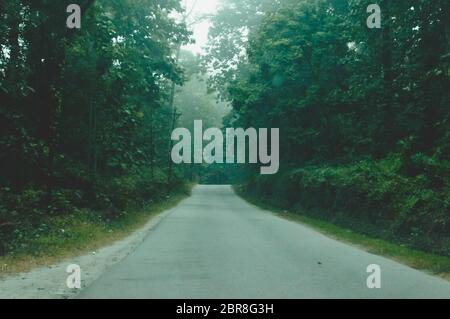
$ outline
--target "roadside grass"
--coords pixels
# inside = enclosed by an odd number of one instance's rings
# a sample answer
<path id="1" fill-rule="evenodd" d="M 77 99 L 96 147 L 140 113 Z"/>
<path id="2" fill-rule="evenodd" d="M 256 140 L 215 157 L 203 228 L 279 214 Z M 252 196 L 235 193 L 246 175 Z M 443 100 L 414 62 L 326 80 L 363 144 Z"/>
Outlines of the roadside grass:
<path id="1" fill-rule="evenodd" d="M 304 215 L 301 211 L 295 212 L 286 210 L 268 203 L 261 199 L 245 193 L 237 187 L 234 188 L 235 193 L 248 202 L 260 208 L 271 212 L 276 216 L 308 226 L 331 238 L 356 246 L 370 253 L 387 257 L 391 259 L 415 269 L 425 271 L 443 278 L 450 281 L 450 258 L 445 256 L 438 255 L 410 248 L 402 245 L 371 237 L 361 233 L 335 225 L 326 221 Z"/>
<path id="2" fill-rule="evenodd" d="M 44 234 L 28 239 L 26 247 L 12 254 L 0 257 L 0 278 L 10 275 L 29 271 L 34 268 L 49 266 L 68 258 L 72 258 L 93 252 L 102 247 L 109 245 L 126 237 L 138 229 L 142 227 L 154 217 L 163 212 L 174 207 L 189 195 L 192 185 L 189 185 L 188 190 L 175 193 L 161 202 L 150 204 L 141 209 L 128 212 L 119 218 L 109 221 L 98 218 L 98 214 L 86 210 L 64 217 L 58 217 L 48 218 L 45 222 L 49 230 Z"/>

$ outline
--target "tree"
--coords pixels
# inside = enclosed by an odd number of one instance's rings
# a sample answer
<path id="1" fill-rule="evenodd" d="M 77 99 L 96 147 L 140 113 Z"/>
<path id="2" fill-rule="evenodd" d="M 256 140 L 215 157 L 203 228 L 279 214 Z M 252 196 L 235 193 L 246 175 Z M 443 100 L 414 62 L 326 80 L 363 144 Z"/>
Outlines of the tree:
<path id="1" fill-rule="evenodd" d="M 174 14 L 184 12 L 178 0 L 103 1 L 83 0 L 78 2 L 83 15 L 81 29 L 70 29 L 66 27 L 68 1 L 51 2 L 42 0 L 1 1 L 0 22 L 0 152 L 0 222 L 15 220 L 21 223 L 38 223 L 43 215 L 68 213 L 69 206 L 99 208 L 111 205 L 121 207 L 125 199 L 113 201 L 118 187 L 127 187 L 138 202 L 145 193 L 149 200 L 161 192 L 150 183 L 160 183 L 156 173 L 149 181 L 143 181 L 147 165 L 159 172 L 167 165 L 166 156 L 171 117 L 168 99 L 172 83 L 182 84 L 184 80 L 183 71 L 174 57 L 172 49 L 175 45 L 187 43 L 190 35 L 184 23 L 176 20 Z M 118 183 L 117 188 L 112 187 L 119 178 L 129 183 Z M 0 227 L 0 236 L 4 230 Z"/>

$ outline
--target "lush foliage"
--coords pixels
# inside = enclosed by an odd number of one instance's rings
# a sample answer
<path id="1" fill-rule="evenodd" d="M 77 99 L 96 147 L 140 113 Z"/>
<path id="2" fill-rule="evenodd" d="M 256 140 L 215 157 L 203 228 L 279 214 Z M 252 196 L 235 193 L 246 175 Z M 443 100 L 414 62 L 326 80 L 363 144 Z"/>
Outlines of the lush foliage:
<path id="1" fill-rule="evenodd" d="M 183 183 L 178 177 L 168 178 L 170 132 L 173 120 L 170 98 L 173 85 L 183 83 L 185 77 L 174 53 L 179 46 L 189 42 L 189 33 L 184 23 L 175 21 L 176 12 L 179 16 L 183 12 L 178 0 L 88 0 L 78 1 L 83 13 L 81 30 L 66 28 L 66 8 L 71 1 L 19 0 L 1 1 L 0 26 L 0 229 L 1 254 L 10 251 L 14 240 L 24 228 L 40 229 L 42 221 L 49 216 L 64 216 L 82 208 L 96 209 L 108 218 L 117 217 L 131 207 L 163 198 Z"/>
<path id="2" fill-rule="evenodd" d="M 289 205 L 300 205 L 319 210 L 329 219 L 338 213 L 354 224 L 363 223 L 367 229 L 375 227 L 379 234 L 386 233 L 395 238 L 399 237 L 422 248 L 435 247 L 439 252 L 449 254 L 450 220 L 449 182 L 450 170 L 450 94 L 449 1 L 394 1 L 386 0 L 380 1 L 382 13 L 382 29 L 369 29 L 366 25 L 368 0 L 347 0 L 281 1 L 276 8 L 267 9 L 264 13 L 250 0 L 235 0 L 238 4 L 227 9 L 251 8 L 265 16 L 258 24 L 249 29 L 245 49 L 246 54 L 232 70 L 232 75 L 225 78 L 233 108 L 233 113 L 226 124 L 241 127 L 280 127 L 280 148 L 282 175 L 272 177 L 252 177 L 248 188 L 276 201 L 283 201 Z M 212 42 L 209 62 L 224 56 L 214 49 L 217 43 L 227 38 L 230 28 L 221 29 L 221 15 L 226 13 L 224 8 L 218 15 L 216 34 Z"/>

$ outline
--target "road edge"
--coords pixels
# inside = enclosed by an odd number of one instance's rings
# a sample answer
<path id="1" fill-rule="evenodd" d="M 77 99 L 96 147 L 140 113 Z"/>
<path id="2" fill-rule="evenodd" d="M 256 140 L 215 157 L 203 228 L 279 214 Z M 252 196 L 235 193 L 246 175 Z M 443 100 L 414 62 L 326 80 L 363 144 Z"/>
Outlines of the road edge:
<path id="1" fill-rule="evenodd" d="M 96 251 L 79 256 L 65 258 L 61 261 L 49 266 L 44 266 L 35 268 L 29 271 L 16 274 L 8 275 L 0 279 L 0 299 L 75 299 L 83 290 L 88 287 L 104 273 L 109 268 L 122 261 L 133 252 L 162 221 L 168 216 L 188 197 L 184 197 L 177 202 L 174 206 L 149 217 L 149 219 L 144 225 L 138 228 L 125 237 L 100 248 Z M 80 266 L 81 272 L 81 289 L 69 289 L 66 284 L 66 280 L 69 275 L 66 271 L 68 266 L 73 264 Z"/>
<path id="2" fill-rule="evenodd" d="M 335 240 L 357 247 L 369 253 L 376 255 L 381 256 L 409 267 L 447 281 L 450 282 L 450 271 L 435 271 L 444 267 L 441 265 L 445 263 L 445 268 L 450 267 L 450 258 L 430 253 L 417 250 L 380 239 L 371 237 L 357 232 L 356 231 L 338 226 L 326 221 L 317 219 L 277 207 L 267 203 L 261 199 L 248 196 L 238 189 L 239 185 L 233 185 L 232 189 L 234 193 L 249 204 L 277 217 L 297 223 L 309 228 Z M 397 249 L 398 253 L 394 252 Z"/>

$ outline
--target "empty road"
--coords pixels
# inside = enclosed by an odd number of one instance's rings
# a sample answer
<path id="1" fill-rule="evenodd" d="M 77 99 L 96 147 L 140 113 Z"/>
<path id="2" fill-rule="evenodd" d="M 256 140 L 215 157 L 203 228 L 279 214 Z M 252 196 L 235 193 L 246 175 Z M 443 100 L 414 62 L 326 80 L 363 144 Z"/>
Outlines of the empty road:
<path id="1" fill-rule="evenodd" d="M 125 259 L 108 270 L 95 282 L 80 293 L 79 298 L 262 298 L 450 298 L 450 283 L 441 279 L 415 270 L 385 258 L 368 253 L 360 249 L 329 238 L 303 225 L 280 218 L 251 205 L 241 199 L 227 186 L 198 186 L 191 197 L 181 203 L 150 232 L 143 243 Z M 366 282 L 368 276 L 367 265 L 376 264 L 381 267 L 381 289 L 368 289 Z"/>

